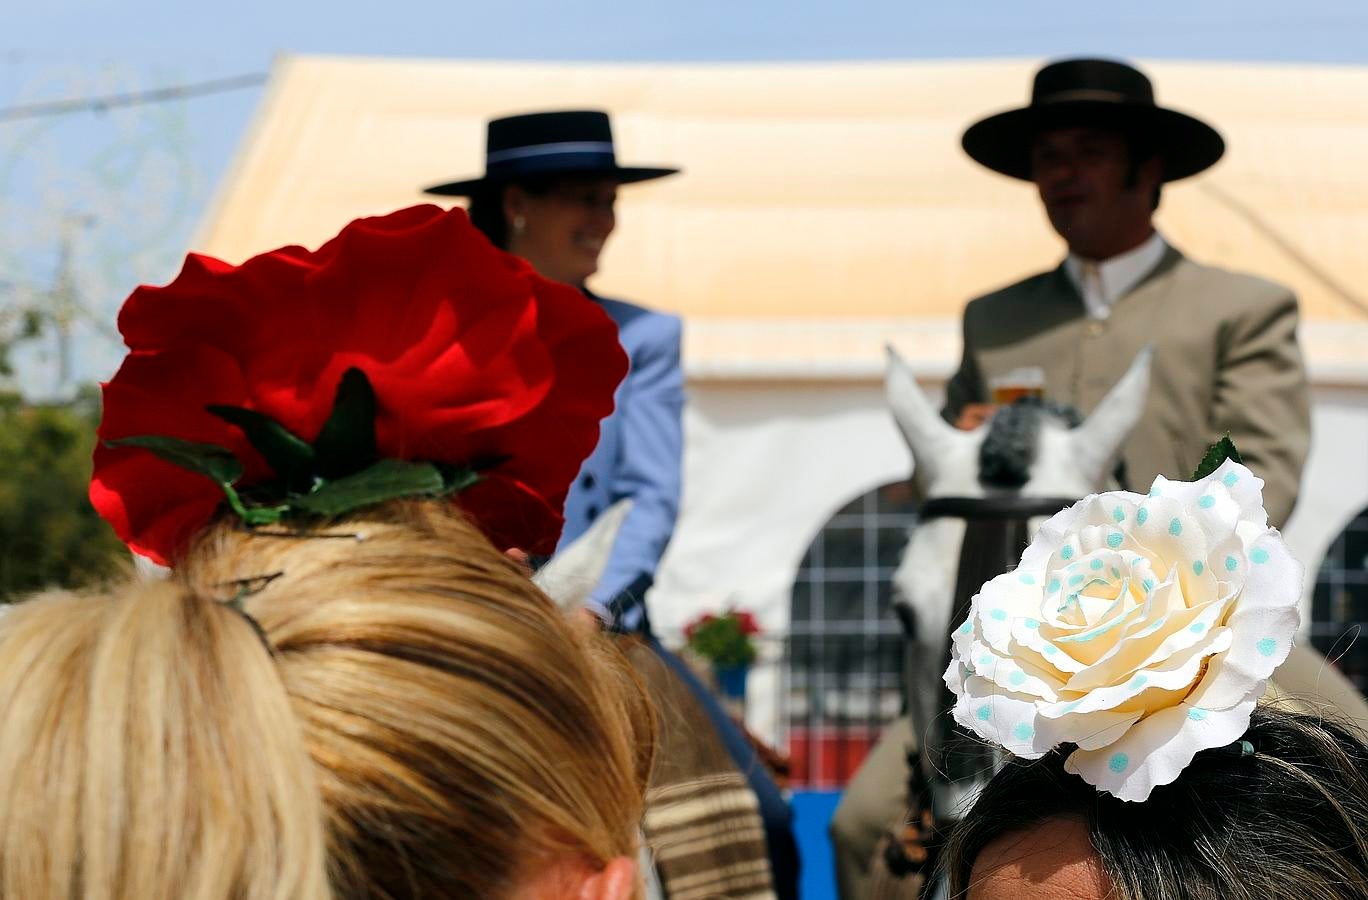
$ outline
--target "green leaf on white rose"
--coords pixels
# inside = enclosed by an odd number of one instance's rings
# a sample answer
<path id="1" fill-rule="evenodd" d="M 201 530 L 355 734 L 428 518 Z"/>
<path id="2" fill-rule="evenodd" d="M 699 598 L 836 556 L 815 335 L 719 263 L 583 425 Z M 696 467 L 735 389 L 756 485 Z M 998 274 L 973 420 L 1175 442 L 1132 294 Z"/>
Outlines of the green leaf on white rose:
<path id="1" fill-rule="evenodd" d="M 288 483 L 296 485 L 302 481 L 307 486 L 315 461 L 315 451 L 309 444 L 292 433 L 274 419 L 260 412 L 242 407 L 223 405 L 208 405 L 207 411 L 240 429 L 254 448 L 259 452 L 274 472 Z"/>
<path id="2" fill-rule="evenodd" d="M 290 500 L 292 510 L 325 517 L 334 517 L 361 507 L 401 497 L 441 495 L 446 490 L 443 476 L 432 463 L 385 459 L 360 472 L 324 483 L 312 493 Z"/>
<path id="3" fill-rule="evenodd" d="M 1206 477 L 1215 471 L 1228 459 L 1236 463 L 1243 463 L 1242 458 L 1228 433 L 1209 447 L 1193 475 L 1191 480 L 1196 481 Z"/>
<path id="4" fill-rule="evenodd" d="M 368 378 L 361 369 L 353 367 L 345 372 L 339 382 L 332 411 L 313 444 L 318 474 L 327 479 L 338 479 L 358 473 L 376 463 L 377 449 L 375 426 L 377 403 L 373 388 Z"/>
<path id="5" fill-rule="evenodd" d="M 216 445 L 157 435 L 140 435 L 104 441 L 105 446 L 112 448 L 129 447 L 145 449 L 162 459 L 189 471 L 206 476 L 222 486 L 231 486 L 243 475 L 243 466 L 227 448 Z"/>

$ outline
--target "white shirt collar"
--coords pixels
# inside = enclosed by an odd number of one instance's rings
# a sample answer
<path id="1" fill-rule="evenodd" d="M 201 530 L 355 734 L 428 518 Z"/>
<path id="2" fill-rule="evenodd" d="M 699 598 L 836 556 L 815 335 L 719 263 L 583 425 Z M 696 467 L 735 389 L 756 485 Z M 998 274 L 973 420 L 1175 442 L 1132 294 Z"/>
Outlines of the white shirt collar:
<path id="1" fill-rule="evenodd" d="M 1081 295 L 1089 316 L 1095 319 L 1107 319 L 1113 305 L 1153 271 L 1162 259 L 1169 245 L 1156 230 L 1145 242 L 1132 249 L 1103 261 L 1086 260 L 1074 254 L 1069 254 L 1064 263 L 1066 273 Z"/>

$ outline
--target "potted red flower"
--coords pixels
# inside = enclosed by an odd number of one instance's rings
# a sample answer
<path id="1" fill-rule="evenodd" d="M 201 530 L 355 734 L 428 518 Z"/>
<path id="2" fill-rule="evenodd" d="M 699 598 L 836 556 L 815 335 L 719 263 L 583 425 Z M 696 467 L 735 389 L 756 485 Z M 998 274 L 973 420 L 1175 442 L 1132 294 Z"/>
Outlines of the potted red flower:
<path id="1" fill-rule="evenodd" d="M 694 654 L 710 663 L 715 674 L 719 690 L 724 696 L 735 699 L 744 699 L 748 672 L 756 656 L 755 638 L 761 631 L 753 614 L 732 608 L 720 614 L 706 613 L 686 625 L 684 632 L 688 649 Z"/>

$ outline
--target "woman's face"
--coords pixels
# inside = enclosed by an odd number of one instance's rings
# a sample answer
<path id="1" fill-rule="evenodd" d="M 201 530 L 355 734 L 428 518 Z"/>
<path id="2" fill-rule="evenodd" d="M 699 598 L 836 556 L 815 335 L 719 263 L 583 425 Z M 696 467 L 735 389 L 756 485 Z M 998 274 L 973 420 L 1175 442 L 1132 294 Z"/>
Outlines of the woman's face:
<path id="1" fill-rule="evenodd" d="M 514 184 L 505 191 L 504 212 L 509 224 L 508 250 L 527 260 L 543 276 L 579 287 L 598 269 L 598 257 L 615 226 L 614 206 L 617 192 L 617 181 L 611 177 L 598 176 L 582 179 L 565 179 L 556 183 L 544 194 L 532 194 Z"/>

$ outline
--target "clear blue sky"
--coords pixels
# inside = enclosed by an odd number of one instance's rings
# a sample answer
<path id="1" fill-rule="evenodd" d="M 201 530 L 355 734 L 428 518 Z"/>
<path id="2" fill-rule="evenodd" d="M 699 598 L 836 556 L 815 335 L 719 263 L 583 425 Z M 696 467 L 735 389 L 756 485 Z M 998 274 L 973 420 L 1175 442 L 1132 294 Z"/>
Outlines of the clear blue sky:
<path id="1" fill-rule="evenodd" d="M 1082 53 L 1129 57 L 1368 64 L 1368 0 L 1160 0 L 1146 4 L 1065 0 L 914 0 L 837 3 L 773 0 L 461 2 L 440 0 L 241 0 L 220 4 L 162 0 L 48 0 L 41 4 L 9 0 L 0 32 L 0 106 L 122 92 L 267 70 L 278 52 L 473 58 L 652 61 L 877 59 L 1043 57 Z M 101 337 L 122 297 L 135 283 L 169 278 L 261 95 L 257 89 L 133 109 L 0 123 L 0 310 L 52 288 L 64 234 L 77 298 L 92 313 L 75 326 L 75 372 L 82 378 L 103 377 L 119 355 L 117 342 Z M 22 357 L 33 391 L 55 382 L 56 343 L 47 339 L 34 343 Z"/>

